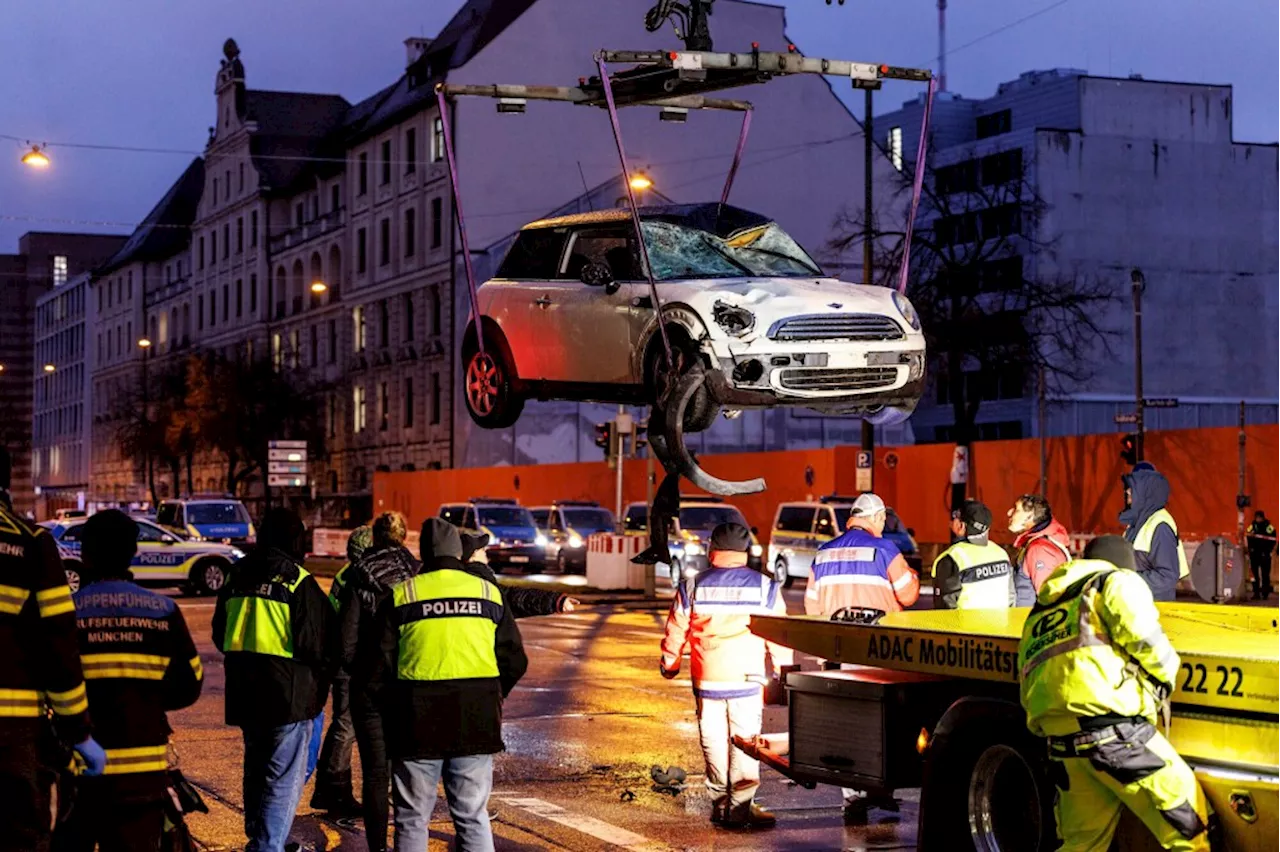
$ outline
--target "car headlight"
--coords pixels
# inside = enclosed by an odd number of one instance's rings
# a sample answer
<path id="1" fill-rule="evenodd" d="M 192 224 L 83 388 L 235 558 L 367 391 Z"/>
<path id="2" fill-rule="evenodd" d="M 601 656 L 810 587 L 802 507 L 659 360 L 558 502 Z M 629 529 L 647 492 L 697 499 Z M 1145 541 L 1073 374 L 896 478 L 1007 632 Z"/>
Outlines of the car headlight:
<path id="1" fill-rule="evenodd" d="M 583 547 L 584 541 L 580 535 L 573 533 L 568 538 L 567 543 L 570 548 L 575 549 Z"/>
<path id="2" fill-rule="evenodd" d="M 755 325 L 755 317 L 753 313 L 746 309 L 717 300 L 713 307 L 713 318 L 718 326 L 731 336 L 741 336 L 752 330 Z"/>
<path id="3" fill-rule="evenodd" d="M 705 551 L 701 544 L 695 543 L 688 543 L 685 548 L 685 554 L 692 556 L 704 555 Z"/>
<path id="4" fill-rule="evenodd" d="M 229 552 L 232 558 L 237 561 L 246 557 L 245 552 L 237 548 L 232 547 Z"/>
<path id="5" fill-rule="evenodd" d="M 892 299 L 896 308 L 911 327 L 913 329 L 918 331 L 921 327 L 920 320 L 918 315 L 910 301 L 905 295 L 895 290 L 892 293 Z"/>
<path id="6" fill-rule="evenodd" d="M 548 544 L 548 540 L 546 536 L 540 533 L 535 536 L 534 542 L 536 546 L 541 547 L 546 547 Z"/>
<path id="7" fill-rule="evenodd" d="M 763 547 L 759 544 L 753 544 L 750 548 L 750 556 L 754 557 L 758 557 L 762 556 L 763 552 Z"/>
<path id="8" fill-rule="evenodd" d="M 698 569 L 692 566 L 685 566 L 683 570 L 683 574 L 686 579 L 691 579 L 697 576 L 699 572 Z"/>

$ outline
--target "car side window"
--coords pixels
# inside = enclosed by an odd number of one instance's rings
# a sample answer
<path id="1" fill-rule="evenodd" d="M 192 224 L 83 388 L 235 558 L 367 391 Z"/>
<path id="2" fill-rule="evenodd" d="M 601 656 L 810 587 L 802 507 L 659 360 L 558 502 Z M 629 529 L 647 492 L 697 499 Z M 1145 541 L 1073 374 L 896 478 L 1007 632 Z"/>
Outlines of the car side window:
<path id="1" fill-rule="evenodd" d="M 833 536 L 836 534 L 834 520 L 830 508 L 823 508 L 818 511 L 815 530 L 816 534 L 820 535 Z"/>
<path id="2" fill-rule="evenodd" d="M 630 228 L 619 226 L 608 228 L 594 228 L 577 231 L 572 236 L 569 250 L 559 276 L 563 280 L 580 280 L 583 269 L 590 264 L 602 264 L 609 268 L 615 281 L 639 280 L 638 267 L 634 239 L 629 236 Z"/>
<path id="3" fill-rule="evenodd" d="M 534 509 L 530 511 L 537 527 L 543 529 L 547 529 L 550 514 L 548 510 L 542 509 Z"/>
<path id="4" fill-rule="evenodd" d="M 814 509 L 810 507 L 796 506 L 789 506 L 781 508 L 774 528 L 781 532 L 788 532 L 807 535 L 812 532 Z"/>
<path id="5" fill-rule="evenodd" d="M 549 530 L 553 532 L 562 532 L 564 528 L 561 511 L 557 509 L 552 511 L 549 518 Z"/>
<path id="6" fill-rule="evenodd" d="M 138 522 L 138 542 L 159 542 L 164 540 L 170 534 L 148 523 Z"/>
<path id="7" fill-rule="evenodd" d="M 157 512 L 157 523 L 169 526 L 178 524 L 178 504 L 172 503 L 162 503 Z"/>
<path id="8" fill-rule="evenodd" d="M 467 507 L 463 515 L 462 522 L 462 528 L 468 530 L 477 528 L 475 513 L 472 507 Z"/>
<path id="9" fill-rule="evenodd" d="M 628 509 L 624 517 L 624 530 L 634 532 L 643 532 L 647 531 L 647 507 L 641 506 L 636 506 Z"/>
<path id="10" fill-rule="evenodd" d="M 532 280 L 552 280 L 556 278 L 569 228 L 536 228 L 520 231 L 498 270 L 497 278 L 517 281 Z"/>

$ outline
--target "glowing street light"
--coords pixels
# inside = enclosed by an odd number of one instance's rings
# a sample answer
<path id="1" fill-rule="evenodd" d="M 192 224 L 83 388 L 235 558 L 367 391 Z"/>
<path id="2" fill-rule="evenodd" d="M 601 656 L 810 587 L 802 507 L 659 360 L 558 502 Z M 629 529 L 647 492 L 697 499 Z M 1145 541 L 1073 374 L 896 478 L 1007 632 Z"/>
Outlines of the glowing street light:
<path id="1" fill-rule="evenodd" d="M 636 172 L 631 177 L 629 183 L 632 190 L 639 191 L 644 191 L 652 188 L 653 182 L 644 172 Z"/>
<path id="2" fill-rule="evenodd" d="M 310 288 L 311 292 L 315 294 L 321 294 L 327 291 L 328 287 L 322 280 L 316 280 L 311 283 Z"/>
<path id="3" fill-rule="evenodd" d="M 137 346 L 145 350 L 152 346 L 152 342 L 150 339 L 143 337 L 145 338 L 140 338 L 137 342 Z"/>
<path id="4" fill-rule="evenodd" d="M 55 372 L 56 368 L 54 364 L 50 363 L 46 363 L 43 367 L 44 373 L 51 373 Z"/>
<path id="5" fill-rule="evenodd" d="M 23 164 L 36 169 L 44 169 L 50 166 L 51 162 L 49 158 L 45 153 L 41 146 L 33 144 L 30 150 L 25 153 L 21 160 Z"/>

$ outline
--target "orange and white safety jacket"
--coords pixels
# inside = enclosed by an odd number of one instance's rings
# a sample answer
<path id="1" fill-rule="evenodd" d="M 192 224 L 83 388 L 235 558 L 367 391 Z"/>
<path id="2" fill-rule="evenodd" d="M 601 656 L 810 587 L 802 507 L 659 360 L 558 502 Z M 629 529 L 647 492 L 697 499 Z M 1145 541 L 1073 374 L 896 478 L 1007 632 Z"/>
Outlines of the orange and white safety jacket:
<path id="1" fill-rule="evenodd" d="M 915 603 L 920 595 L 918 575 L 909 567 L 897 547 L 890 541 L 861 528 L 853 528 L 820 548 L 814 559 L 805 597 L 805 614 L 829 616 L 846 607 L 879 609 L 885 612 L 898 612 Z"/>
<path id="2" fill-rule="evenodd" d="M 748 567 L 716 567 L 712 566 L 680 585 L 668 616 L 662 647 L 661 667 L 669 674 L 679 670 L 686 646 L 691 656 L 691 672 L 694 694 L 700 698 L 721 699 L 748 697 L 758 694 L 765 678 L 765 653 L 767 647 L 775 667 L 792 663 L 792 650 L 766 642 L 748 630 L 751 615 L 787 615 L 780 583 Z"/>

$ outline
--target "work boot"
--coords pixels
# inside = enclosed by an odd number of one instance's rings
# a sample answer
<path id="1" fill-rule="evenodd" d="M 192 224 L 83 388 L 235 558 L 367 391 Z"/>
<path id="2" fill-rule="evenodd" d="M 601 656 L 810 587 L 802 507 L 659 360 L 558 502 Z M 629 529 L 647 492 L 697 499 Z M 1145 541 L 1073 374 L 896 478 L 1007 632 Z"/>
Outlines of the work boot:
<path id="1" fill-rule="evenodd" d="M 713 800 L 710 818 L 711 824 L 721 826 L 726 824 L 726 814 L 728 803 L 728 796 L 722 796 Z"/>
<path id="2" fill-rule="evenodd" d="M 361 805 L 350 791 L 344 790 L 333 791 L 321 790 L 316 790 L 311 798 L 310 807 L 336 817 L 345 817 L 360 816 L 362 812 Z"/>
<path id="3" fill-rule="evenodd" d="M 726 828 L 737 829 L 770 829 L 776 826 L 776 816 L 759 804 L 753 801 L 741 805 L 730 807 L 727 812 L 726 818 L 723 824 Z"/>

